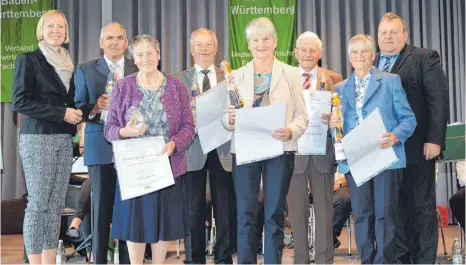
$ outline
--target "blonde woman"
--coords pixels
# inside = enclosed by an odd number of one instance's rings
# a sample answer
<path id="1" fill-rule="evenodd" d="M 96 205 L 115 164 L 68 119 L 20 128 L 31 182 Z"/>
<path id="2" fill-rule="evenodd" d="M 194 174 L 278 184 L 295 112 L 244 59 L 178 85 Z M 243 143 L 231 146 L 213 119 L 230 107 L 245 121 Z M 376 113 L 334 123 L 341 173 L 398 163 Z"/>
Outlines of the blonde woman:
<path id="1" fill-rule="evenodd" d="M 253 56 L 253 60 L 244 66 L 233 72 L 234 82 L 244 100 L 247 108 L 259 107 L 275 104 L 286 103 L 286 121 L 283 128 L 277 128 L 273 134 L 273 137 L 283 142 L 285 154 L 274 158 L 237 166 L 234 145 L 235 138 L 233 133 L 231 148 L 233 155 L 233 176 L 237 201 L 238 241 L 238 264 L 257 263 L 256 255 L 257 243 L 259 239 L 256 235 L 255 225 L 257 221 L 256 206 L 260 188 L 261 175 L 262 175 L 264 195 L 265 235 L 265 253 L 264 262 L 270 264 L 280 264 L 282 255 L 284 230 L 283 214 L 290 181 L 294 168 L 294 153 L 297 149 L 297 139 L 303 134 L 308 122 L 307 114 L 301 91 L 302 87 L 298 70 L 277 60 L 274 56 L 277 40 L 277 34 L 273 24 L 268 18 L 258 18 L 251 21 L 246 27 L 246 35 L 249 49 Z M 234 131 L 235 125 L 235 107 L 231 104 L 223 120 L 224 127 L 228 130 Z"/>
<path id="2" fill-rule="evenodd" d="M 64 208 L 66 194 L 72 167 L 72 137 L 76 132 L 76 124 L 81 121 L 82 111 L 74 108 L 74 88 L 72 76 L 74 69 L 74 65 L 68 52 L 62 45 L 69 42 L 68 25 L 63 13 L 56 10 L 50 10 L 43 14 L 39 20 L 37 27 L 37 36 L 39 48 L 34 51 L 21 54 L 17 57 L 14 75 L 12 104 L 13 110 L 26 116 L 20 129 L 19 146 L 19 151 L 25 175 L 28 197 L 28 204 L 26 210 L 23 229 L 25 247 L 31 264 L 54 264 L 61 220 L 61 214 Z"/>

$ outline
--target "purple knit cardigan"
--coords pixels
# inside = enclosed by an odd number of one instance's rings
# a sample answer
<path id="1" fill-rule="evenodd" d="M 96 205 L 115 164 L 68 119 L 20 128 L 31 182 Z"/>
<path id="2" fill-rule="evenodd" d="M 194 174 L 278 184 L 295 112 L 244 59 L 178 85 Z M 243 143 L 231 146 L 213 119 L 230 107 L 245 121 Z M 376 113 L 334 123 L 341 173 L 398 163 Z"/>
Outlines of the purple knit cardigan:
<path id="1" fill-rule="evenodd" d="M 189 102 L 189 96 L 186 87 L 177 79 L 171 76 L 165 75 L 167 79 L 166 87 L 161 99 L 162 103 L 167 114 L 169 129 L 169 139 L 175 142 L 176 147 L 170 159 L 173 175 L 177 177 L 186 173 L 186 159 L 185 152 L 191 143 L 195 135 L 194 130 L 195 126 L 193 122 L 193 118 Z M 137 87 L 136 72 L 119 80 L 112 91 L 110 108 L 108 110 L 108 115 L 104 129 L 104 136 L 110 142 L 120 139 L 119 130 L 126 126 L 126 111 L 132 107 L 137 108 L 143 97 L 142 93 Z"/>

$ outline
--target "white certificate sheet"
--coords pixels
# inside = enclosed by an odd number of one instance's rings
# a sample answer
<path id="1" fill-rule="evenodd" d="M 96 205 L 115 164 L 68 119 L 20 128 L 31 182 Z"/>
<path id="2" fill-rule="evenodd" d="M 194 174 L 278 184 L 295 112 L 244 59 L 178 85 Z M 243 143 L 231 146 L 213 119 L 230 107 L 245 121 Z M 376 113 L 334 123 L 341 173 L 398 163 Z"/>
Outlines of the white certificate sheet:
<path id="1" fill-rule="evenodd" d="M 140 196 L 165 188 L 174 184 L 174 179 L 167 153 L 162 153 L 165 142 L 162 136 L 154 137 L 141 138 L 117 141 L 113 142 L 113 147 L 122 200 L 124 200 Z"/>
<path id="2" fill-rule="evenodd" d="M 235 133 L 235 141 L 236 161 L 238 165 L 264 160 L 282 155 L 284 153 L 283 142 L 272 137 L 272 134 L 276 129 L 284 127 L 285 121 L 286 104 L 284 103 L 262 107 L 250 108 L 244 108 L 236 110 Z"/>
<path id="3" fill-rule="evenodd" d="M 232 139 L 232 132 L 227 131 L 222 124 L 222 117 L 227 109 L 228 105 L 227 89 L 224 81 L 196 98 L 196 110 L 197 130 L 201 146 L 204 154 L 206 154 Z"/>
<path id="4" fill-rule="evenodd" d="M 398 161 L 393 148 L 381 149 L 380 144 L 383 140 L 382 136 L 386 131 L 385 127 L 378 108 L 377 108 L 360 124 L 347 135 L 342 138 L 342 144 L 352 176 L 357 186 L 361 185 L 368 181 L 381 172 L 389 167 L 393 164 Z"/>
<path id="5" fill-rule="evenodd" d="M 331 111 L 331 91 L 319 91 L 303 90 L 303 96 L 305 103 L 309 120 L 308 126 L 305 132 L 298 140 L 298 150 L 296 155 L 326 155 L 326 148 L 328 129 L 328 125 L 322 123 L 322 114 L 327 113 Z"/>

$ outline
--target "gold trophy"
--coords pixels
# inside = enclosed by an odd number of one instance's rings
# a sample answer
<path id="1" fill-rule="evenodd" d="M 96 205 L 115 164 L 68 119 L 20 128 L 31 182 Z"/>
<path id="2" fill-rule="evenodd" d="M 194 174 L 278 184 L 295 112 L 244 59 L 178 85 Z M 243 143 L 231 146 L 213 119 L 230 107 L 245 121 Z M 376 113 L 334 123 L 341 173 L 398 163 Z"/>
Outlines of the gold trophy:
<path id="1" fill-rule="evenodd" d="M 243 108 L 245 105 L 244 101 L 240 95 L 238 90 L 234 83 L 234 81 L 233 77 L 231 73 L 231 68 L 229 62 L 225 60 L 223 60 L 220 65 L 221 69 L 224 71 L 226 80 L 227 88 L 229 94 L 230 100 L 231 105 L 234 105 L 236 109 Z"/>

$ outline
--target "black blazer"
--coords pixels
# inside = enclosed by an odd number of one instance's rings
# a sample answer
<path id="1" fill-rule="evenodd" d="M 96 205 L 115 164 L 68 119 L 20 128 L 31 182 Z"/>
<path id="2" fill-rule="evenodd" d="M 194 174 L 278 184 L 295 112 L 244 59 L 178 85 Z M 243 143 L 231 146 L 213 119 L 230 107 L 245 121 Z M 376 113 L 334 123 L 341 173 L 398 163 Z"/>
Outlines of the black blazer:
<path id="1" fill-rule="evenodd" d="M 25 116 L 20 129 L 20 134 L 70 134 L 74 135 L 77 131 L 75 126 L 64 121 L 64 117 L 66 112 L 66 108 L 74 108 L 74 87 L 73 78 L 71 78 L 69 91 L 67 93 L 66 88 L 53 67 L 47 61 L 39 48 L 34 51 L 21 54 L 17 56 L 14 73 L 12 104 L 14 111 Z"/>
<path id="2" fill-rule="evenodd" d="M 399 75 L 409 103 L 415 115 L 417 122 L 417 126 L 413 135 L 405 142 L 405 149 L 407 157 L 407 164 L 416 164 L 426 160 L 423 151 L 424 143 L 440 144 L 443 150 L 445 146 L 446 125 L 449 118 L 449 105 L 448 83 L 447 78 L 442 68 L 438 52 L 434 50 L 415 47 L 407 44 L 400 53 L 391 70 L 391 72 Z M 376 55 L 375 65 L 378 66 L 380 53 Z"/>

